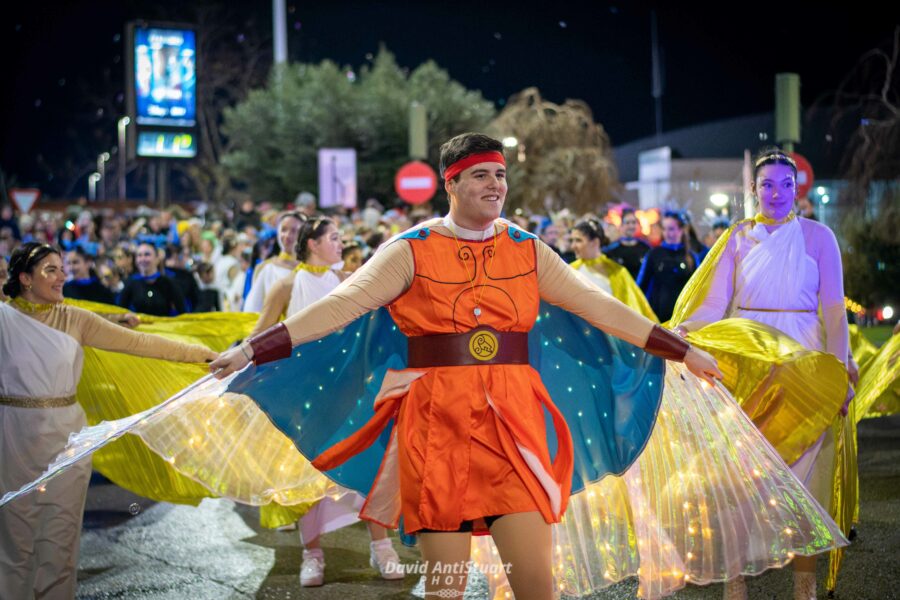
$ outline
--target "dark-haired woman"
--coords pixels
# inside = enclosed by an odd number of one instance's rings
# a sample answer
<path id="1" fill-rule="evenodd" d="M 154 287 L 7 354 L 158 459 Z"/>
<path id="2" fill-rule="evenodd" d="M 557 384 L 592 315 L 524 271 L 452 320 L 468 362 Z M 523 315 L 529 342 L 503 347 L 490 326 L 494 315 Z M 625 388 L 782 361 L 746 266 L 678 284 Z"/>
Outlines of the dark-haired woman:
<path id="1" fill-rule="evenodd" d="M 663 242 L 648 252 L 644 259 L 637 281 L 647 298 L 652 309 L 663 323 L 669 320 L 679 294 L 699 264 L 699 256 L 692 250 L 684 230 L 686 224 L 684 218 L 676 212 L 666 212 L 662 220 Z"/>
<path id="2" fill-rule="evenodd" d="M 84 412 L 74 399 L 81 373 L 83 346 L 183 362 L 202 362 L 214 359 L 217 354 L 206 348 L 127 330 L 85 310 L 63 304 L 64 271 L 60 252 L 47 244 L 28 243 L 12 253 L 8 280 L 2 289 L 11 302 L 0 305 L 0 425 L 0 490 L 12 490 L 36 478 L 65 446 L 69 435 L 87 425 Z M 84 502 L 91 470 L 89 459 L 42 487 L 38 497 L 18 499 L 0 509 L 0 598 L 73 598 L 75 593 L 79 539 Z"/>
<path id="3" fill-rule="evenodd" d="M 93 265 L 93 259 L 81 246 L 76 246 L 65 254 L 65 264 L 70 280 L 63 286 L 63 295 L 67 298 L 110 304 L 115 304 L 115 295 L 99 281 Z"/>
<path id="4" fill-rule="evenodd" d="M 135 312 L 160 316 L 175 316 L 185 312 L 185 303 L 184 298 L 174 281 L 161 273 L 159 268 L 160 258 L 155 246 L 145 242 L 138 246 L 135 258 L 138 273 L 131 276 L 125 284 L 118 300 L 118 305 Z"/>
<path id="5" fill-rule="evenodd" d="M 279 218 L 277 224 L 277 237 L 278 253 L 265 260 L 253 269 L 252 284 L 243 305 L 243 312 L 261 312 L 265 298 L 269 289 L 279 280 L 291 274 L 299 262 L 296 255 L 296 247 L 301 226 L 306 219 L 305 215 L 295 212 L 285 212 Z"/>
<path id="6" fill-rule="evenodd" d="M 616 298 L 634 310 L 654 321 L 658 321 L 642 292 L 637 286 L 626 268 L 607 257 L 600 250 L 608 241 L 603 231 L 602 224 L 598 219 L 586 219 L 576 223 L 571 232 L 571 246 L 577 258 L 571 266 L 602 290 Z"/>
<path id="7" fill-rule="evenodd" d="M 802 388 L 815 389 L 827 381 L 826 388 L 806 402 L 783 398 L 791 393 L 783 390 L 772 397 L 755 397 L 753 404 L 769 405 L 765 415 L 755 414 L 760 406 L 743 406 L 756 420 L 800 480 L 824 507 L 832 506 L 833 474 L 836 444 L 833 431 L 841 432 L 840 418 L 832 425 L 840 406 L 845 415 L 850 396 L 846 392 L 849 337 L 844 300 L 840 251 L 833 232 L 818 222 L 797 216 L 793 210 L 797 187 L 797 168 L 792 158 L 776 149 L 764 151 L 755 162 L 752 190 L 759 202 L 758 217 L 739 222 L 721 237 L 676 308 L 672 324 L 684 335 L 695 331 L 702 335 L 705 326 L 733 316 L 763 324 L 791 338 L 780 346 L 799 343 L 798 349 L 830 353 L 832 361 L 803 377 Z M 816 597 L 815 558 L 796 557 L 794 598 L 804 600 Z M 790 429 L 794 438 L 807 429 L 808 448 L 793 443 L 794 451 L 788 455 L 772 435 Z M 794 402 L 792 412 L 801 414 L 799 425 L 776 410 L 781 400 Z M 746 590 L 732 585 L 732 598 L 746 597 Z M 848 500 L 846 488 L 840 493 L 845 504 Z"/>
<path id="8" fill-rule="evenodd" d="M 268 292 L 259 320 L 251 335 L 264 331 L 285 317 L 290 317 L 325 296 L 339 285 L 344 276 L 330 267 L 341 261 L 343 243 L 335 223 L 330 218 L 314 218 L 305 221 L 299 231 L 297 243 L 299 262 L 292 274 L 276 282 Z M 356 522 L 364 499 L 355 493 L 348 492 L 325 497 L 314 505 L 299 520 L 301 538 L 304 548 L 300 576 L 301 586 L 308 587 L 323 585 L 324 580 L 324 556 L 320 542 L 321 535 Z M 367 522 L 371 540 L 370 563 L 386 579 L 403 578 L 403 571 L 397 568 L 399 559 L 383 526 Z M 266 505 L 261 508 L 261 517 L 264 525 L 284 525 L 284 518 L 297 514 L 289 508 Z"/>

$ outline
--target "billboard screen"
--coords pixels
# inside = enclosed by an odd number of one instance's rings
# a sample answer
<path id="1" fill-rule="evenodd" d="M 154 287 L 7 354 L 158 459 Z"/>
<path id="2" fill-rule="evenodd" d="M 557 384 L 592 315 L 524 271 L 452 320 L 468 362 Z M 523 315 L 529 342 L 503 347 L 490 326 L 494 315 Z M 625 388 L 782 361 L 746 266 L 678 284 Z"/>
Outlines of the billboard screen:
<path id="1" fill-rule="evenodd" d="M 138 156 L 145 157 L 174 158 L 193 158 L 197 155 L 196 137 L 190 133 L 181 131 L 139 131 L 136 150 Z"/>
<path id="2" fill-rule="evenodd" d="M 159 27 L 135 27 L 133 37 L 134 42 L 133 69 L 135 112 L 137 124 L 192 127 L 196 122 L 196 36 L 194 30 Z"/>

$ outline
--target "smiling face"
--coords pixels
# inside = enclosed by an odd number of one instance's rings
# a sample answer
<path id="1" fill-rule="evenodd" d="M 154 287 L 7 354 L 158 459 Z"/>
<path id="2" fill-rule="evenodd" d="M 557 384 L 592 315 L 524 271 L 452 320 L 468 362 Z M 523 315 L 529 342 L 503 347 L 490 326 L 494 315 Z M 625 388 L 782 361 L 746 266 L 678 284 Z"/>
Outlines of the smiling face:
<path id="1" fill-rule="evenodd" d="M 328 224 L 321 236 L 313 240 L 308 240 L 309 256 L 308 264 L 316 265 L 330 265 L 341 262 L 343 245 L 341 238 L 340 233 L 334 224 Z"/>
<path id="2" fill-rule="evenodd" d="M 675 218 L 665 217 L 662 222 L 663 234 L 663 238 L 666 243 L 673 244 L 677 244 L 682 242 L 682 238 L 683 230 L 679 222 Z"/>
<path id="3" fill-rule="evenodd" d="M 138 247 L 135 257 L 135 262 L 140 273 L 144 276 L 152 275 L 158 271 L 158 256 L 155 247 L 149 244 L 141 244 Z"/>
<path id="4" fill-rule="evenodd" d="M 461 227 L 473 230 L 484 230 L 496 219 L 500 216 L 508 189 L 506 177 L 506 166 L 495 161 L 477 164 L 461 172 L 456 179 L 445 182 L 445 189 L 450 198 L 450 214 L 453 221 Z"/>
<path id="5" fill-rule="evenodd" d="M 585 260 L 589 260 L 597 257 L 600 253 L 600 238 L 591 239 L 585 234 L 578 229 L 572 229 L 571 234 L 571 247 L 578 259 Z"/>
<path id="6" fill-rule="evenodd" d="M 779 220 L 787 216 L 793 207 L 796 194 L 796 178 L 792 168 L 788 165 L 778 163 L 765 165 L 758 169 L 752 189 L 757 196 L 760 204 L 760 211 L 768 218 Z"/>
<path id="7" fill-rule="evenodd" d="M 301 222 L 296 218 L 292 216 L 286 216 L 280 222 L 278 226 L 278 243 L 281 250 L 294 256 L 296 252 L 296 246 L 301 226 Z"/>
<path id="8" fill-rule="evenodd" d="M 89 263 L 83 259 L 81 255 L 74 251 L 66 253 L 65 266 L 70 277 L 74 279 L 85 279 L 90 276 L 89 269 Z"/>
<path id="9" fill-rule="evenodd" d="M 628 213 L 622 218 L 621 229 L 622 235 L 625 237 L 634 237 L 638 231 L 639 222 L 634 213 Z"/>
<path id="10" fill-rule="evenodd" d="M 19 279 L 23 289 L 28 291 L 23 293 L 23 297 L 30 302 L 41 304 L 57 303 L 63 301 L 63 288 L 66 278 L 61 257 L 55 253 L 50 253 L 38 262 L 33 268 L 32 273 L 20 273 Z"/>

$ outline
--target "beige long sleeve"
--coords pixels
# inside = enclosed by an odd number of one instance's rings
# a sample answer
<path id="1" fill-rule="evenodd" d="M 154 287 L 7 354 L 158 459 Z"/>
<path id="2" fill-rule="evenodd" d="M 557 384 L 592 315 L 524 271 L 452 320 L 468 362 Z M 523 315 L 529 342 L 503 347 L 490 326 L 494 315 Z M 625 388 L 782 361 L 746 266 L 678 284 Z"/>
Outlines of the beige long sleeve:
<path id="1" fill-rule="evenodd" d="M 640 314 L 586 280 L 576 270 L 569 267 L 555 252 L 542 242 L 536 240 L 537 258 L 537 271 L 540 296 L 547 301 L 579 316 L 595 327 L 609 334 L 620 338 L 636 346 L 643 348 L 655 324 L 649 319 Z"/>
<path id="2" fill-rule="evenodd" d="M 202 362 L 215 359 L 216 353 L 201 345 L 183 343 L 158 336 L 134 331 L 112 323 L 100 316 L 91 312 L 74 306 L 58 305 L 51 310 L 35 316 L 42 322 L 73 337 L 85 346 L 139 356 L 183 362 Z"/>
<path id="3" fill-rule="evenodd" d="M 368 262 L 327 296 L 287 319 L 285 323 L 294 345 L 317 339 L 337 330 L 366 313 L 389 303 L 409 288 L 414 278 L 414 261 L 408 241 L 400 239 L 382 249 Z M 542 298 L 583 318 L 597 328 L 640 347 L 645 345 L 654 323 L 583 279 L 542 242 L 536 242 L 539 292 Z"/>
<path id="4" fill-rule="evenodd" d="M 321 338 L 341 328 L 366 313 L 389 303 L 410 287 L 414 276 L 414 261 L 408 241 L 400 239 L 388 244 L 382 248 L 365 264 L 325 297 L 293 315 L 284 321 L 294 345 Z"/>

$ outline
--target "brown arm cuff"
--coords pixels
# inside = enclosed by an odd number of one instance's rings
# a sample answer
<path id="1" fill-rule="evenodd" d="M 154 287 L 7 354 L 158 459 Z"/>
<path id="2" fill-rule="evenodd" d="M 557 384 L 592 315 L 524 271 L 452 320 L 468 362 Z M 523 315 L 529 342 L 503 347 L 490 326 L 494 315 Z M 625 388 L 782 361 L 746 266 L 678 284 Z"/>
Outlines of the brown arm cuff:
<path id="1" fill-rule="evenodd" d="M 690 343 L 683 339 L 675 333 L 669 331 L 658 325 L 654 325 L 646 342 L 644 349 L 647 353 L 669 360 L 679 362 L 683 362 L 684 358 L 690 347 Z"/>
<path id="2" fill-rule="evenodd" d="M 292 347 L 290 335 L 286 326 L 281 322 L 250 338 L 248 342 L 253 350 L 253 360 L 255 364 L 259 365 L 289 357 L 291 354 Z"/>

